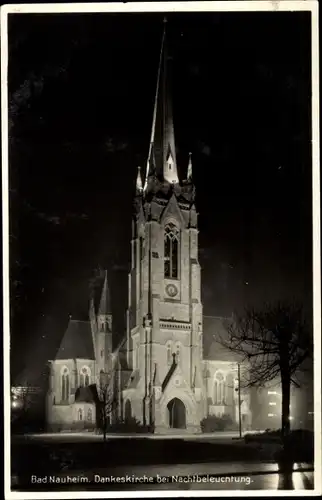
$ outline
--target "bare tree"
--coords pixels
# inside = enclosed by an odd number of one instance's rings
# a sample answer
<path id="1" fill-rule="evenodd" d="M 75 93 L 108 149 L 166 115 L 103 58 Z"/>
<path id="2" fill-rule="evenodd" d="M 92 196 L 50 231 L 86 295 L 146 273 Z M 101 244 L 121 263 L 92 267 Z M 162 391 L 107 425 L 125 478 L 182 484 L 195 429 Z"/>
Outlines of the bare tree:
<path id="1" fill-rule="evenodd" d="M 244 373 L 242 382 L 245 387 L 259 387 L 277 379 L 281 380 L 282 396 L 282 416 L 281 420 L 282 436 L 286 437 L 290 431 L 290 402 L 291 384 L 300 387 L 298 373 L 304 370 L 304 362 L 312 360 L 313 350 L 313 340 L 311 324 L 306 320 L 303 308 L 300 304 L 278 302 L 274 304 L 266 304 L 260 309 L 246 308 L 244 314 L 235 316 L 233 320 L 226 323 L 225 328 L 228 335 L 218 340 L 223 346 L 238 355 L 243 362 L 247 362 L 248 370 Z"/>
<path id="2" fill-rule="evenodd" d="M 105 443 L 106 439 L 107 429 L 112 422 L 113 416 L 118 404 L 116 381 L 116 371 L 112 368 L 111 370 L 105 372 L 101 371 L 99 379 L 98 390 L 98 403 L 100 419 L 100 425 L 103 432 L 103 438 Z"/>

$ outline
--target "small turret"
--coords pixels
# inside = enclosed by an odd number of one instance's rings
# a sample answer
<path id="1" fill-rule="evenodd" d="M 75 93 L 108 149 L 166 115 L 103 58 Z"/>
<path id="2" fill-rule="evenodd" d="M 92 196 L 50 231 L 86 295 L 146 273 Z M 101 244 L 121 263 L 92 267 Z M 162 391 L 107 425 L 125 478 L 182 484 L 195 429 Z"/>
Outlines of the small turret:
<path id="1" fill-rule="evenodd" d="M 141 173 L 141 169 L 139 165 L 138 170 L 136 182 L 136 190 L 137 194 L 141 194 L 143 190 L 143 187 Z"/>
<path id="2" fill-rule="evenodd" d="M 113 346 L 112 337 L 112 316 L 110 295 L 107 277 L 107 271 L 104 272 L 104 281 L 101 294 L 97 315 L 96 356 L 97 362 L 98 374 L 101 370 L 106 371 L 107 365 L 109 361 Z"/>
<path id="3" fill-rule="evenodd" d="M 107 278 L 107 271 L 105 271 L 104 280 L 98 312 L 98 319 L 99 329 L 102 330 L 102 325 L 106 322 L 108 323 L 104 326 L 110 331 L 112 330 L 112 317 L 111 304 L 110 295 Z"/>

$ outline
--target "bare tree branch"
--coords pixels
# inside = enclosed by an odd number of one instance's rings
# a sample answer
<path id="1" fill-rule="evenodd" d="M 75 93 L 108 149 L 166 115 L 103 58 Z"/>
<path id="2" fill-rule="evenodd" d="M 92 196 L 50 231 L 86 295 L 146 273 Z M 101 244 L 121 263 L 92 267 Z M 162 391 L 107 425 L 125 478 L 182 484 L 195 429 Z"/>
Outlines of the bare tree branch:
<path id="1" fill-rule="evenodd" d="M 307 360 L 313 360 L 313 334 L 311 326 L 304 316 L 303 306 L 295 302 L 285 303 L 280 301 L 274 304 L 265 304 L 261 309 L 247 308 L 242 315 L 235 315 L 234 320 L 225 323 L 226 336 L 222 335 L 219 341 L 224 348 L 239 355 L 243 363 L 246 363 L 248 369 L 244 371 L 243 387 L 247 388 L 263 386 L 270 381 L 280 378 L 282 386 L 282 431 L 286 436 L 290 427 L 290 384 L 300 387 L 297 378 L 297 373 L 303 369 L 303 363 Z"/>

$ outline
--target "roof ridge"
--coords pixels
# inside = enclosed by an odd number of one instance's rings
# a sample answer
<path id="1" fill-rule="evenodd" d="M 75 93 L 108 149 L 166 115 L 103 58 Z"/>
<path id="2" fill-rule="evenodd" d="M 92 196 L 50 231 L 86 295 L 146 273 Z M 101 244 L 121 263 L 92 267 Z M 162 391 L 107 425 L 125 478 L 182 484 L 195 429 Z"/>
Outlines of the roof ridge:
<path id="1" fill-rule="evenodd" d="M 85 323 L 89 323 L 89 320 L 82 320 L 74 319 L 70 318 L 70 322 L 74 322 Z"/>
<path id="2" fill-rule="evenodd" d="M 203 318 L 207 318 L 220 319 L 229 319 L 232 317 L 226 316 L 221 316 L 207 315 L 203 315 Z"/>

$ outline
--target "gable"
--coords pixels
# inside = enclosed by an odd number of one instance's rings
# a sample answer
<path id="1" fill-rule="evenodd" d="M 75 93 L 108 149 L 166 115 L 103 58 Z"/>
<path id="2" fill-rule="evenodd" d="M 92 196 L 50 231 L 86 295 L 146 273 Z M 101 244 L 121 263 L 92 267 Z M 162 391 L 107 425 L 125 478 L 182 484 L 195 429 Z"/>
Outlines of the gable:
<path id="1" fill-rule="evenodd" d="M 179 364 L 173 363 L 172 364 L 163 382 L 161 387 L 163 392 L 166 390 L 169 385 L 173 385 L 176 388 L 180 389 L 184 388 L 185 389 L 189 388 L 183 376 L 183 374 Z"/>
<path id="2" fill-rule="evenodd" d="M 161 223 L 164 224 L 167 220 L 169 218 L 179 222 L 180 223 L 182 228 L 185 228 L 186 224 L 185 220 L 180 209 L 175 195 L 173 194 L 168 203 L 166 207 L 165 207 L 161 216 Z"/>
<path id="3" fill-rule="evenodd" d="M 203 316 L 203 359 L 208 360 L 237 362 L 241 359 L 234 353 L 222 346 L 221 339 L 228 339 L 228 334 L 225 328 L 225 322 L 229 321 L 229 319 L 225 318 L 209 316 Z"/>
<path id="4" fill-rule="evenodd" d="M 55 360 L 78 359 L 85 359 L 94 360 L 95 358 L 91 326 L 89 322 L 87 321 L 70 320 L 68 326 L 56 355 Z"/>

